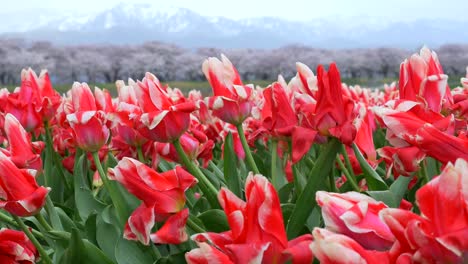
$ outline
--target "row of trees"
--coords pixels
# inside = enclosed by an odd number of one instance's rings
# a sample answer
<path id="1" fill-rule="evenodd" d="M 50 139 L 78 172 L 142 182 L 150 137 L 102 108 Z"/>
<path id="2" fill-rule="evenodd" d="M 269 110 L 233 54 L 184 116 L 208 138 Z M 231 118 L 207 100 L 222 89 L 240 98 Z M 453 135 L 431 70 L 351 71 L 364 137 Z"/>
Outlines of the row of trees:
<path id="1" fill-rule="evenodd" d="M 313 69 L 319 64 L 327 64 L 333 61 L 337 62 L 344 78 L 393 78 L 398 76 L 399 66 L 403 59 L 416 51 L 393 48 L 354 49 L 342 50 L 334 50 L 322 49 L 293 45 L 271 50 L 249 49 L 232 49 L 202 48 L 195 50 L 189 50 L 174 45 L 156 42 L 151 42 L 140 45 L 127 45 L 123 46 L 111 45 L 57 46 L 47 42 L 29 42 L 18 39 L 2 39 L 0 43 L 0 85 L 19 84 L 20 70 L 25 67 L 31 67 L 36 70 L 47 68 L 55 83 L 69 83 L 76 81 L 95 83 L 106 83 L 128 78 L 141 79 L 147 71 L 153 72 L 163 81 L 205 80 L 200 67 L 204 59 L 210 56 L 217 56 L 221 53 L 226 54 L 237 67 L 243 79 L 248 80 L 274 80 L 280 72 L 286 79 L 295 75 L 295 62 L 300 61 L 308 65 Z M 445 45 L 436 50 L 447 74 L 452 75 L 463 75 L 468 62 L 468 45 Z"/>

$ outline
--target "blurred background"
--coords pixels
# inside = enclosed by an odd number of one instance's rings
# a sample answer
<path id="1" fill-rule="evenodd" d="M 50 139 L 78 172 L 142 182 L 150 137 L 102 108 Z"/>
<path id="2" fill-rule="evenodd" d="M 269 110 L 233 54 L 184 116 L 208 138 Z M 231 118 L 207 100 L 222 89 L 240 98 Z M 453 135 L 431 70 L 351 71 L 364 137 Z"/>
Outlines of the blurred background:
<path id="1" fill-rule="evenodd" d="M 0 87 L 12 88 L 19 85 L 21 68 L 31 67 L 35 70 L 48 69 L 56 87 L 70 88 L 73 81 L 87 82 L 102 87 L 113 88 L 115 80 L 141 79 L 147 71 L 153 72 L 161 81 L 183 89 L 195 88 L 204 90 L 208 86 L 201 70 L 202 61 L 209 56 L 227 55 L 238 69 L 244 81 L 264 85 L 276 79 L 278 74 L 282 74 L 287 80 L 295 74 L 295 62 L 300 61 L 308 65 L 314 72 L 317 65 L 337 62 L 344 82 L 377 88 L 386 82 L 397 81 L 400 63 L 407 57 L 425 45 L 436 51 L 451 84 L 456 86 L 468 65 L 468 15 L 468 0 L 448 0 L 435 4 L 429 1 L 415 0 L 411 1 L 399 0 L 387 1 L 361 0 L 350 1 L 342 0 L 317 1 L 291 0 L 278 2 L 265 0 L 209 1 L 174 0 L 170 1 L 132 0 L 84 0 L 76 1 L 44 0 L 38 1 L 24 0 L 20 2 L 3 0 L 0 6 Z"/>

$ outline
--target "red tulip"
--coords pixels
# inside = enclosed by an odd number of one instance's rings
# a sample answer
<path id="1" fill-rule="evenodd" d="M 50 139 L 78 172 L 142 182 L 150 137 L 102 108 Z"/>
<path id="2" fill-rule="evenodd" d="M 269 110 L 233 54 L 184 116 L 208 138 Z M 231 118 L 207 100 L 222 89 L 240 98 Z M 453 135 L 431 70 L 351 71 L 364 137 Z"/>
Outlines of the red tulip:
<path id="1" fill-rule="evenodd" d="M 67 115 L 67 119 L 70 125 L 74 132 L 77 146 L 83 150 L 90 152 L 94 152 L 99 150 L 105 145 L 109 138 L 110 132 L 108 128 L 105 124 L 106 119 L 103 112 L 99 111 L 87 111 L 85 112 L 79 112 Z"/>
<path id="2" fill-rule="evenodd" d="M 376 152 L 373 140 L 373 133 L 376 127 L 375 120 L 373 112 L 367 109 L 367 106 L 360 102 L 359 106 L 360 118 L 356 118 L 356 126 L 357 130 L 356 135 L 355 142 L 359 149 L 364 153 L 366 158 L 368 159 L 370 163 L 375 163 L 377 159 Z"/>
<path id="3" fill-rule="evenodd" d="M 211 263 L 230 264 L 234 264 L 234 262 L 230 260 L 228 256 L 221 251 L 215 247 L 211 246 L 207 243 L 200 242 L 198 244 L 199 248 L 196 248 L 185 254 L 185 258 L 188 264 L 207 264 Z"/>
<path id="4" fill-rule="evenodd" d="M 39 101 L 36 107 L 36 112 L 40 113 L 44 121 L 50 121 L 54 116 L 56 111 L 60 104 L 61 100 L 61 96 L 57 91 L 53 89 L 51 81 L 47 70 L 42 70 L 38 78 L 35 75 L 34 71 L 29 69 L 30 73 L 33 77 L 31 78 L 36 78 L 39 94 Z"/>
<path id="5" fill-rule="evenodd" d="M 429 124 L 426 124 L 418 130 L 416 136 L 416 142 L 417 146 L 424 151 L 427 155 L 432 157 L 444 163 L 451 162 L 455 162 L 459 158 L 463 159 L 468 160 L 468 152 L 466 151 L 468 148 L 468 138 L 464 137 L 457 137 L 444 133 L 433 126 Z"/>
<path id="6" fill-rule="evenodd" d="M 142 112 L 141 108 L 139 107 L 134 86 L 130 85 L 126 86 L 123 81 L 117 81 L 116 83 L 118 91 L 118 101 L 117 106 L 114 112 L 110 114 L 110 118 L 113 124 L 112 123 L 113 140 L 120 140 L 126 143 L 127 145 L 135 147 L 140 147 L 146 143 L 149 140 L 138 131 L 139 117 L 141 116 Z"/>
<path id="7" fill-rule="evenodd" d="M 387 165 L 387 171 L 389 176 L 391 171 L 396 178 L 400 175 L 406 176 L 410 176 L 416 172 L 420 169 L 419 164 L 426 157 L 425 153 L 415 146 L 397 148 L 386 146 L 377 151 L 383 159 Z"/>
<path id="8" fill-rule="evenodd" d="M 185 225 L 189 216 L 189 212 L 187 207 L 179 212 L 169 217 L 161 228 L 156 232 L 150 235 L 152 243 L 163 244 L 179 244 L 188 240 L 188 235 L 185 230 Z"/>
<path id="9" fill-rule="evenodd" d="M 244 86 L 236 69 L 226 56 L 221 55 L 221 62 L 219 59 L 211 57 L 204 61 L 202 69 L 208 81 L 213 89 L 213 97 L 209 98 L 209 107 L 213 110 L 213 114 L 225 122 L 236 125 L 242 123 L 250 114 L 253 104 L 250 99 L 252 92 L 252 87 L 245 84 Z"/>
<path id="10" fill-rule="evenodd" d="M 36 263 L 38 255 L 38 251 L 24 233 L 19 231 L 3 228 L 0 231 L 0 263 L 9 264 L 32 264 Z"/>
<path id="11" fill-rule="evenodd" d="M 186 203 L 185 191 L 197 182 L 193 176 L 178 166 L 173 170 L 162 173 L 158 173 L 142 163 L 136 160 L 129 158 L 123 158 L 113 170 L 111 170 L 110 178 L 118 181 L 131 193 L 144 202 L 131 215 L 127 223 L 124 236 L 128 239 L 137 240 L 145 244 L 149 243 L 151 230 L 154 225 L 155 221 L 160 222 L 167 218 L 172 219 L 166 228 L 157 235 L 152 237 L 157 241 L 169 240 L 167 232 L 171 230 L 176 230 L 171 235 L 180 240 L 180 226 L 182 222 L 186 221 L 185 213 L 177 216 L 172 215 L 181 211 Z"/>
<path id="12" fill-rule="evenodd" d="M 322 215 L 327 229 L 348 236 L 361 244 L 364 248 L 374 250 L 385 250 L 391 247 L 395 239 L 387 226 L 379 218 L 379 212 L 383 209 L 388 207 L 384 203 L 376 201 L 370 197 L 356 192 L 338 193 L 328 193 L 324 191 L 317 191 L 316 198 L 318 204 L 322 210 Z"/>
<path id="13" fill-rule="evenodd" d="M 96 105 L 97 110 L 100 110 L 106 113 L 111 113 L 115 111 L 115 109 L 114 104 L 113 104 L 111 95 L 108 90 L 104 89 L 105 90 L 102 90 L 97 87 L 95 87 L 94 93 Z"/>
<path id="14" fill-rule="evenodd" d="M 199 137 L 197 138 L 188 133 L 184 133 L 180 138 L 180 142 L 182 147 L 190 160 L 196 161 L 201 158 L 203 162 L 203 166 L 206 166 L 209 161 L 214 157 L 212 151 L 214 147 L 214 142 L 207 139 L 206 135 L 202 134 L 202 138 Z M 154 145 L 155 154 L 162 157 L 167 160 L 180 163 L 181 161 L 173 144 L 169 143 L 165 143 L 155 142 Z"/>
<path id="15" fill-rule="evenodd" d="M 415 54 L 401 64 L 400 69 L 400 77 L 399 86 L 401 99 L 424 102 L 425 106 L 435 112 L 440 113 L 444 101 L 451 101 L 450 90 L 447 84 L 447 75 L 443 74 L 443 70 L 435 52 L 429 50 L 427 47 L 423 47 L 421 50 L 419 55 Z"/>
<path id="16" fill-rule="evenodd" d="M 298 87 L 303 93 L 307 94 L 312 97 L 315 98 L 317 93 L 318 87 L 317 78 L 307 65 L 303 64 L 304 63 L 297 62 L 296 65 L 297 73 L 295 78 L 300 80 Z"/>
<path id="17" fill-rule="evenodd" d="M 92 152 L 98 151 L 100 149 L 106 144 L 110 136 L 110 132 L 107 126 L 106 127 L 107 118 L 105 114 L 102 110 L 98 110 L 95 99 L 89 87 L 86 83 L 82 83 L 82 84 L 75 82 L 71 91 L 72 97 L 71 103 L 73 108 L 68 110 L 73 111 L 65 116 L 71 127 L 74 132 L 77 146 L 85 151 Z"/>
<path id="18" fill-rule="evenodd" d="M 31 143 L 31 137 L 21 125 L 19 121 L 12 115 L 8 113 L 5 117 L 5 123 L 4 127 L 5 131 L 8 141 L 8 152 L 7 156 L 13 161 L 18 168 L 25 169 L 33 169 L 37 171 L 42 171 L 42 161 L 40 155 L 41 150 L 44 146 L 42 142 Z"/>
<path id="19" fill-rule="evenodd" d="M 261 119 L 263 127 L 267 130 L 274 136 L 291 136 L 292 132 L 294 126 L 296 126 L 298 121 L 295 113 L 290 103 L 285 90 L 287 88 L 283 86 L 278 82 L 276 82 L 263 90 L 263 96 L 265 100 L 261 113 Z"/>
<path id="20" fill-rule="evenodd" d="M 323 136 L 332 136 L 336 137 L 346 144 L 351 144 L 356 136 L 356 128 L 353 124 L 354 118 L 356 116 L 354 103 L 348 98 L 343 96 L 340 75 L 335 63 L 332 63 L 329 68 L 328 72 L 325 71 L 323 66 L 321 64 L 317 69 L 318 88 L 317 97 L 317 104 L 315 110 L 315 114 L 313 117 L 314 128 Z"/>
<path id="21" fill-rule="evenodd" d="M 42 117 L 36 110 L 36 106 L 39 107 L 40 106 L 39 95 L 39 90 L 35 73 L 31 69 L 27 70 L 23 70 L 21 76 L 21 86 L 18 91 L 16 91 L 8 95 L 8 102 L 5 108 L 5 111 L 14 115 L 20 122 L 24 128 L 28 131 L 32 131 L 38 128 L 42 125 L 43 121 Z"/>
<path id="22" fill-rule="evenodd" d="M 137 99 L 143 113 L 139 120 L 141 124 L 138 128 L 141 133 L 150 140 L 161 142 L 172 142 L 176 140 L 188 129 L 190 122 L 190 113 L 196 109 L 195 103 L 191 102 L 175 103 L 169 96 L 165 89 L 161 85 L 156 77 L 148 72 L 143 80 L 131 84 L 134 88 Z"/>
<path id="23" fill-rule="evenodd" d="M 452 113 L 457 117 L 461 119 L 468 120 L 468 78 L 462 78 L 462 82 L 464 86 L 463 88 L 459 87 L 453 89 L 452 92 L 453 100 L 454 102 L 452 106 L 450 106 L 451 113 Z"/>
<path id="24" fill-rule="evenodd" d="M 386 252 L 373 251 L 364 249 L 361 245 L 352 239 L 344 235 L 336 234 L 325 229 L 315 228 L 312 233 L 314 241 L 310 245 L 312 251 L 314 255 L 321 263 L 328 264 L 348 264 L 361 263 L 365 264 L 382 263 L 390 263 L 388 255 Z"/>
<path id="25" fill-rule="evenodd" d="M 37 214 L 41 209 L 45 203 L 46 197 L 49 189 L 38 185 L 35 179 L 35 170 L 20 169 L 4 154 L 0 150 L 0 187 L 2 191 L 0 194 L 1 198 L 0 207 L 12 214 L 23 217 Z"/>
<path id="26" fill-rule="evenodd" d="M 419 189 L 416 193 L 416 200 L 421 212 L 421 217 L 409 211 L 398 209 L 386 209 L 381 211 L 381 216 L 396 237 L 397 242 L 390 252 L 393 258 L 397 259 L 401 256 L 412 259 L 415 263 L 465 263 L 468 259 L 468 210 L 468 163 L 462 159 L 458 159 L 454 164 L 448 163 L 440 175 Z"/>
<path id="27" fill-rule="evenodd" d="M 211 255 L 216 254 L 215 258 L 224 260 L 228 263 L 227 259 L 233 263 L 248 263 L 255 261 L 262 263 L 284 263 L 290 259 L 295 263 L 310 263 L 312 259 L 312 253 L 308 247 L 311 241 L 311 235 L 304 235 L 288 243 L 278 196 L 272 184 L 263 176 L 250 174 L 247 179 L 245 188 L 247 203 L 240 199 L 227 189 L 222 188 L 218 195 L 218 199 L 226 214 L 231 230 L 223 233 L 204 233 L 195 235 L 191 238 L 200 245 L 200 249 L 195 249 L 186 254 L 186 258 L 189 263 L 202 263 L 211 259 Z M 209 245 L 204 243 L 209 241 Z"/>

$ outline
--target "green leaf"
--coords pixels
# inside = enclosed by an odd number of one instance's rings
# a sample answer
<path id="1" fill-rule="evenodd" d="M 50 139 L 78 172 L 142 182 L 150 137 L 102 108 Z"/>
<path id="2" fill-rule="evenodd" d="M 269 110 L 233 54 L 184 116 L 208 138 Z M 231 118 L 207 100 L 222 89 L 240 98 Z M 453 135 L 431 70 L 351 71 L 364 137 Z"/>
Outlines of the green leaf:
<path id="1" fill-rule="evenodd" d="M 199 168 L 207 178 L 213 185 L 216 189 L 220 189 L 221 185 L 222 186 L 226 187 L 216 175 L 211 171 L 202 167 L 199 167 Z"/>
<path id="2" fill-rule="evenodd" d="M 95 199 L 91 191 L 88 186 L 87 181 L 87 176 L 88 168 L 86 163 L 87 159 L 85 153 L 78 158 L 78 160 L 74 167 L 74 185 L 76 208 L 80 217 L 83 221 L 87 220 L 88 216 L 94 212 L 101 212 L 105 208 L 105 204 Z"/>
<path id="3" fill-rule="evenodd" d="M 284 203 L 286 204 L 281 204 L 281 208 L 284 222 L 286 228 L 286 225 L 294 209 L 295 205 L 291 203 Z"/>
<path id="4" fill-rule="evenodd" d="M 226 215 L 225 215 L 224 211 L 223 211 L 219 209 L 213 209 L 206 211 L 199 215 L 198 218 L 202 221 L 204 226 L 206 227 L 207 231 L 217 232 L 217 233 L 226 231 L 230 229 L 228 224 Z"/>
<path id="5" fill-rule="evenodd" d="M 225 140 L 224 147 L 224 176 L 227 186 L 236 196 L 242 198 L 243 197 L 242 192 L 241 182 L 239 173 L 237 169 L 237 157 L 234 150 L 233 143 L 233 138 L 232 133 L 229 133 Z"/>
<path id="6" fill-rule="evenodd" d="M 116 261 L 115 256 L 115 246 L 121 236 L 121 234 L 117 228 L 118 224 L 113 225 L 111 221 L 109 215 L 110 217 L 111 212 L 115 212 L 111 206 L 109 206 L 97 217 L 96 224 L 96 239 L 99 246 L 106 255 L 112 260 Z M 113 218 L 115 219 L 115 215 Z"/>
<path id="7" fill-rule="evenodd" d="M 394 208 L 398 207 L 399 203 L 398 203 L 396 198 L 394 194 L 390 191 L 388 190 L 384 190 L 386 191 L 368 191 L 367 193 L 373 198 L 378 201 L 382 201 L 383 202 L 388 206 Z"/>
<path id="8" fill-rule="evenodd" d="M 394 181 L 388 190 L 380 191 L 368 191 L 367 193 L 376 200 L 384 202 L 388 206 L 394 208 L 398 208 L 402 199 L 403 199 L 408 190 L 408 186 L 412 179 L 412 177 L 399 176 L 397 180 Z"/>
<path id="9" fill-rule="evenodd" d="M 194 207 L 190 210 L 191 212 L 192 213 L 201 213 L 205 211 L 210 209 L 210 205 L 208 201 L 205 197 L 202 196 L 197 200 L 193 206 Z"/>
<path id="10" fill-rule="evenodd" d="M 144 264 L 153 263 L 154 261 L 150 252 L 151 248 L 147 247 L 139 246 L 136 242 L 127 240 L 123 238 L 119 238 L 115 247 L 115 258 L 118 264 Z"/>
<path id="11" fill-rule="evenodd" d="M 291 195 L 291 193 L 294 187 L 294 183 L 289 183 L 285 185 L 278 191 L 278 195 L 281 203 L 285 203 L 288 202 Z"/>
<path id="12" fill-rule="evenodd" d="M 353 150 L 360 165 L 360 166 L 363 171 L 366 182 L 370 190 L 374 191 L 377 190 L 388 190 L 388 186 L 375 170 L 369 165 L 358 148 L 354 142 L 352 145 Z"/>
<path id="13" fill-rule="evenodd" d="M 88 216 L 88 218 L 85 223 L 85 230 L 87 238 L 90 242 L 96 245 L 97 245 L 97 241 L 96 239 L 97 235 L 96 234 L 97 232 L 96 227 L 97 215 L 96 213 L 92 213 L 92 214 Z"/>
<path id="14" fill-rule="evenodd" d="M 288 224 L 287 229 L 288 238 L 291 239 L 297 237 L 302 230 L 307 219 L 311 213 L 316 203 L 315 198 L 315 194 L 328 176 L 334 163 L 335 158 L 340 148 L 340 143 L 336 138 L 331 138 L 330 140 L 321 152 L 315 163 L 315 165 L 309 174 L 308 181 L 297 201 Z"/>
<path id="15" fill-rule="evenodd" d="M 56 207 L 55 206 L 55 211 L 56 211 L 60 219 L 60 221 L 63 226 L 64 230 L 70 230 L 73 228 L 78 228 L 75 223 L 65 212 L 62 208 Z"/>
<path id="16" fill-rule="evenodd" d="M 62 258 L 60 263 L 100 263 L 107 264 L 113 263 L 110 259 L 105 256 L 102 251 L 93 244 L 86 240 L 82 239 L 77 229 L 72 229 L 72 233 L 70 239 L 68 248 Z"/>
<path id="17" fill-rule="evenodd" d="M 173 254 L 167 257 L 165 257 L 161 258 L 154 262 L 154 264 L 169 264 L 180 263 L 184 263 L 186 262 L 185 257 L 185 252 L 180 252 L 182 253 Z"/>
<path id="18" fill-rule="evenodd" d="M 270 167 L 271 167 L 270 171 L 271 181 L 273 185 L 277 191 L 281 189 L 282 187 L 288 183 L 285 176 L 283 167 L 282 166 L 282 160 L 278 158 L 277 148 L 277 144 L 278 144 L 277 140 L 273 139 L 272 138 L 270 147 L 271 149 L 271 161 Z"/>
<path id="19" fill-rule="evenodd" d="M 78 231 L 75 227 L 72 231 L 70 240 L 69 245 L 65 253 L 62 257 L 60 262 L 63 263 L 72 264 L 76 264 L 85 263 L 85 254 L 83 254 L 85 250 L 85 247 Z"/>
<path id="20" fill-rule="evenodd" d="M 406 193 L 408 190 L 408 186 L 411 181 L 413 177 L 411 175 L 410 177 L 400 176 L 392 184 L 389 189 L 393 194 L 398 208 L 401 201 L 404 197 Z"/>
<path id="21" fill-rule="evenodd" d="M 306 222 L 306 225 L 310 232 L 316 227 L 320 227 L 322 222 L 321 211 L 320 207 L 316 206 L 315 206 L 312 212 L 308 218 Z"/>
<path id="22" fill-rule="evenodd" d="M 439 161 L 435 160 L 435 159 L 430 157 L 426 157 L 422 162 L 426 162 L 426 167 L 428 179 L 430 180 L 434 177 L 440 174 L 439 165 L 440 165 Z"/>

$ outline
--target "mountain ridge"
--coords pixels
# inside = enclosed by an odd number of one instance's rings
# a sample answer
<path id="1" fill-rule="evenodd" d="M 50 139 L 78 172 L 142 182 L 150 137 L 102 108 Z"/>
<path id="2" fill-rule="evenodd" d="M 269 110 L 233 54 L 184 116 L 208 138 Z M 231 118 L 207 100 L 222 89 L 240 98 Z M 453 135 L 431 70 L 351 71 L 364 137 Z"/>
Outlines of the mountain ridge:
<path id="1" fill-rule="evenodd" d="M 435 48 L 448 43 L 468 43 L 468 34 L 465 21 L 453 19 L 419 19 L 411 21 L 379 21 L 376 17 L 336 18 L 324 18 L 303 22 L 271 17 L 260 17 L 241 19 L 233 19 L 222 17 L 203 16 L 189 9 L 174 7 L 160 7 L 149 4 L 119 4 L 107 10 L 93 14 L 83 14 L 65 13 L 61 15 L 40 14 L 35 16 L 35 20 L 23 22 L 11 21 L 0 28 L 0 37 L 9 38 L 24 38 L 28 40 L 46 40 L 56 44 L 70 45 L 89 44 L 138 44 L 148 41 L 158 41 L 171 43 L 187 48 L 211 47 L 228 48 L 276 48 L 287 45 L 296 44 L 322 48 L 338 49 L 355 48 L 369 48 L 386 46 L 413 49 L 425 44 Z M 8 16 L 14 17 L 15 13 Z"/>

